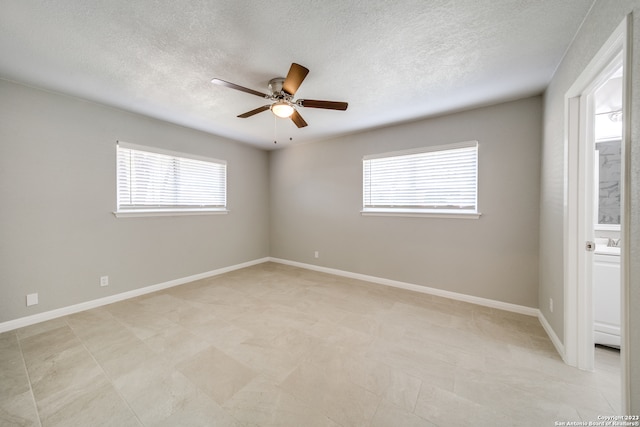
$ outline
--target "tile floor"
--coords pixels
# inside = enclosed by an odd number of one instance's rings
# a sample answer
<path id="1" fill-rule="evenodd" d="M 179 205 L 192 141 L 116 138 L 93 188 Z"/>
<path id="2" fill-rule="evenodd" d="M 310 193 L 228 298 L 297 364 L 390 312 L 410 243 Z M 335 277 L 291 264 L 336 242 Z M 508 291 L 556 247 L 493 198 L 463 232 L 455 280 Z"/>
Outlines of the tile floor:
<path id="1" fill-rule="evenodd" d="M 592 374 L 567 367 L 560 359 L 536 318 L 272 263 L 266 263 L 137 298 L 0 334 L 0 426 L 383 426 L 553 426 L 555 421 L 579 421 L 619 413 L 619 363 L 615 352 L 597 348 L 598 370 Z"/>

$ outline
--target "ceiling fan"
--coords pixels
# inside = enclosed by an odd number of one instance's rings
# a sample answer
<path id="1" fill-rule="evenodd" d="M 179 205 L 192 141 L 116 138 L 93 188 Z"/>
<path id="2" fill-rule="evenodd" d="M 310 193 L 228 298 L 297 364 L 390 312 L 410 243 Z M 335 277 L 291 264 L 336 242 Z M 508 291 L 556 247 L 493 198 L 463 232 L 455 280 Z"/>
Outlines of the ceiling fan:
<path id="1" fill-rule="evenodd" d="M 342 102 L 302 99 L 294 100 L 294 95 L 309 72 L 307 68 L 296 63 L 292 63 L 286 78 L 274 78 L 270 80 L 268 85 L 269 93 L 267 94 L 216 78 L 211 81 L 212 83 L 230 88 L 261 97 L 270 101 L 270 103 L 236 116 L 242 118 L 247 118 L 259 113 L 270 109 L 276 117 L 286 118 L 290 118 L 299 129 L 308 125 L 298 112 L 296 107 L 305 107 L 338 110 L 346 110 L 348 106 L 348 102 Z"/>

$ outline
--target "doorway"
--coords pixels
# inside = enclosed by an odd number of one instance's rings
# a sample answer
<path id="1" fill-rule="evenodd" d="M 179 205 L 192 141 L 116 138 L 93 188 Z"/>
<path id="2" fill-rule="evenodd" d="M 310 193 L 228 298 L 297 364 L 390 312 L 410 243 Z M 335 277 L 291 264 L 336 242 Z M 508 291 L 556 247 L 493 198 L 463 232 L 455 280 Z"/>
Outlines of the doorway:
<path id="1" fill-rule="evenodd" d="M 592 273 L 593 304 L 594 310 L 594 344 L 619 349 L 621 342 L 620 332 L 621 306 L 620 243 L 621 205 L 621 171 L 622 161 L 621 143 L 624 118 L 622 112 L 623 87 L 622 82 L 623 66 L 619 66 L 610 76 L 604 75 L 605 82 L 596 89 L 593 95 L 594 109 L 594 146 L 595 152 L 593 170 L 593 224 L 595 249 L 593 254 Z M 620 61 L 614 61 L 614 66 Z"/>
<path id="2" fill-rule="evenodd" d="M 624 225 L 627 202 L 625 192 L 627 179 L 624 165 L 629 149 L 628 137 L 629 133 L 625 128 L 629 88 L 628 35 L 628 16 L 595 56 L 566 94 L 565 138 L 567 159 L 565 172 L 564 251 L 564 315 L 565 325 L 564 360 L 568 364 L 584 370 L 594 370 L 595 341 L 594 330 L 596 292 L 602 291 L 593 287 L 594 279 L 600 280 L 599 271 L 594 271 L 594 251 L 597 247 L 595 237 L 608 240 L 604 247 L 618 246 L 620 254 L 620 269 L 622 273 L 616 283 L 618 295 L 625 295 L 628 286 L 625 271 L 625 262 L 628 228 Z M 621 177 L 619 184 L 619 207 L 620 215 L 618 235 L 605 236 L 601 230 L 596 233 L 600 213 L 598 187 L 596 183 L 596 121 L 605 118 L 604 114 L 598 116 L 597 94 L 610 80 L 620 77 L 621 105 L 609 118 L 621 119 L 620 153 Z M 620 314 L 619 336 L 620 340 L 622 397 L 622 414 L 628 406 L 627 356 L 625 342 L 625 329 L 627 325 L 626 308 L 627 301 L 623 299 L 617 302 Z M 606 224 L 604 228 L 611 228 L 614 224 Z"/>

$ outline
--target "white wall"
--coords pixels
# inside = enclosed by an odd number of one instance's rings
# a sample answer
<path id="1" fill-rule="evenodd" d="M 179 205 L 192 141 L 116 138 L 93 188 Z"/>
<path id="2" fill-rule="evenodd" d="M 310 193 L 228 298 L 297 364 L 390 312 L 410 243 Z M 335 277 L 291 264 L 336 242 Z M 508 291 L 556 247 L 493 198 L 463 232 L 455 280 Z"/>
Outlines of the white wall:
<path id="1" fill-rule="evenodd" d="M 540 280 L 539 307 L 557 335 L 564 341 L 564 327 L 563 296 L 564 292 L 563 263 L 563 215 L 565 164 L 564 129 L 564 98 L 567 91 L 608 38 L 628 13 L 633 12 L 633 30 L 631 115 L 624 119 L 630 121 L 632 132 L 632 142 L 630 163 L 631 175 L 630 261 L 630 294 L 626 296 L 631 303 L 629 339 L 631 399 L 630 414 L 640 413 L 640 311 L 636 309 L 640 299 L 640 128 L 638 119 L 640 115 L 640 0 L 597 0 L 557 70 L 544 96 L 544 122 L 541 177 L 540 234 Z M 548 311 L 548 298 L 554 298 L 554 314 Z"/>
<path id="2" fill-rule="evenodd" d="M 211 135 L 73 98 L 47 92 L 0 80 L 0 322 L 9 320 L 205 272 L 268 256 L 268 155 L 264 151 Z M 116 219 L 111 213 L 115 208 L 115 148 L 116 140 L 186 152 L 227 160 L 229 215 L 129 218 Z M 39 306 L 25 307 L 25 294 L 39 293 Z M 107 274 L 111 280 L 108 287 L 99 287 L 99 278 Z"/>
<path id="3" fill-rule="evenodd" d="M 542 110 L 540 96 L 450 115 L 384 128 L 327 141 L 290 147 L 271 153 L 271 256 L 284 259 L 415 284 L 531 307 L 537 307 L 538 272 L 539 178 Z M 479 220 L 361 216 L 362 198 L 362 159 L 363 155 L 424 146 L 459 142 L 469 140 L 479 140 L 479 209 L 483 215 Z M 320 251 L 320 258 L 314 260 L 313 253 Z"/>

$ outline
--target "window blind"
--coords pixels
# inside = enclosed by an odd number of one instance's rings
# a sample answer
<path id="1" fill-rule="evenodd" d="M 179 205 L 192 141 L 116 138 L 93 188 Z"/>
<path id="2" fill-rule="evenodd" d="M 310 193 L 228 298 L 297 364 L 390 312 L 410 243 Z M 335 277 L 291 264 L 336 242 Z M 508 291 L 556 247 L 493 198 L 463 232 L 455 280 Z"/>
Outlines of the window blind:
<path id="1" fill-rule="evenodd" d="M 407 151 L 365 156 L 363 160 L 363 211 L 444 211 L 477 212 L 477 140 L 458 144 Z"/>
<path id="2" fill-rule="evenodd" d="M 117 148 L 117 212 L 148 212 L 222 210 L 226 209 L 226 162 L 218 160 L 201 158 L 118 142 Z"/>

